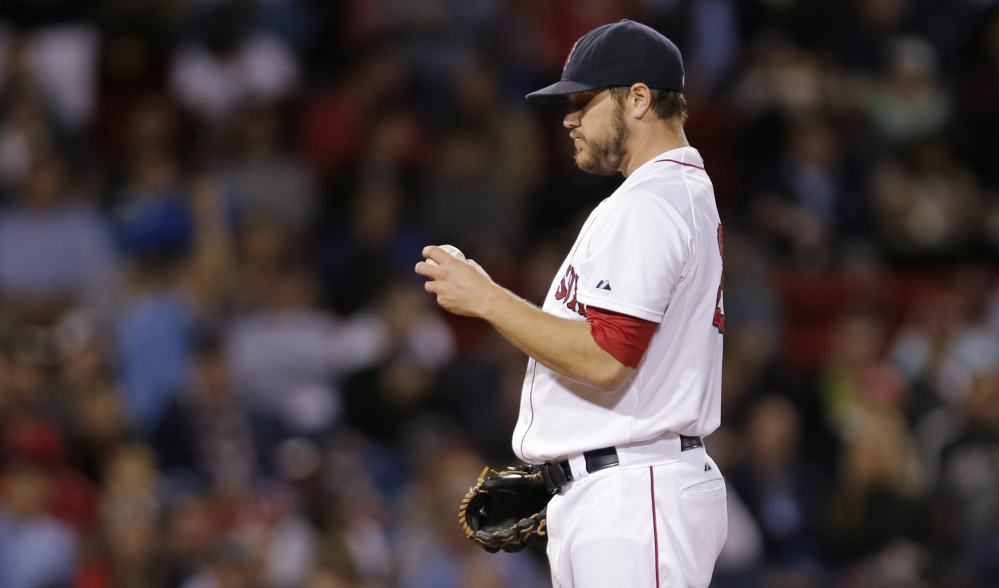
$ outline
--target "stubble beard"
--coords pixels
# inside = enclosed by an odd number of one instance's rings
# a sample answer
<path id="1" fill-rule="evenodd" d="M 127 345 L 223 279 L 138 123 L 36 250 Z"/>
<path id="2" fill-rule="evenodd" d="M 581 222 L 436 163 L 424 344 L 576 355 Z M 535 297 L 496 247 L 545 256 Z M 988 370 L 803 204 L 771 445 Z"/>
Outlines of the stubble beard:
<path id="1" fill-rule="evenodd" d="M 588 148 L 584 153 L 583 148 L 577 148 L 575 155 L 575 162 L 578 168 L 585 172 L 597 175 L 609 176 L 618 172 L 626 152 L 626 145 L 630 132 L 624 120 L 623 105 L 617 104 L 612 121 L 611 133 L 607 136 L 602 138 L 589 138 L 585 141 Z"/>

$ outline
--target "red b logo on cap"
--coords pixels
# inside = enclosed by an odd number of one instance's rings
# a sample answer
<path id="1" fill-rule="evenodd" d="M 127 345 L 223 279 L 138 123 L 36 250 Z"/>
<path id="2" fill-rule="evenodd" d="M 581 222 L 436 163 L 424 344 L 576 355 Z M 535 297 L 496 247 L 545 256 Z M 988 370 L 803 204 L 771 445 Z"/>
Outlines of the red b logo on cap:
<path id="1" fill-rule="evenodd" d="M 563 70 L 565 70 L 574 51 L 578 42 L 579 41 L 575 42 L 570 50 L 569 54 L 567 56 L 565 63 L 563 67 Z"/>

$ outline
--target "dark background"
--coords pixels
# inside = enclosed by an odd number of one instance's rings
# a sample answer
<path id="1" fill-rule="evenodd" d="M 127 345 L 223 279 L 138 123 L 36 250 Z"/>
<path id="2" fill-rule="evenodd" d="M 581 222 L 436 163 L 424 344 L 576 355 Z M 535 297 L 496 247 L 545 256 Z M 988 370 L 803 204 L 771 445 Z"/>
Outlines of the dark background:
<path id="1" fill-rule="evenodd" d="M 486 463 L 498 467 L 515 462 L 509 446 L 526 359 L 480 322 L 444 315 L 411 271 L 426 243 L 454 243 L 507 287 L 540 303 L 583 218 L 621 182 L 575 171 L 561 109 L 528 107 L 522 95 L 557 79 L 572 42 L 596 26 L 628 17 L 655 27 L 681 46 L 687 67 L 688 137 L 703 156 L 714 186 L 726 234 L 724 425 L 706 443 L 729 480 L 730 537 L 716 569 L 714 587 L 972 588 L 999 586 L 999 51 L 999 6 L 988 0 L 291 0 L 2 0 L 0 11 L 0 586 L 7 588 L 516 588 L 549 586 L 543 551 L 490 556 L 465 539 L 455 522 L 459 499 Z"/>

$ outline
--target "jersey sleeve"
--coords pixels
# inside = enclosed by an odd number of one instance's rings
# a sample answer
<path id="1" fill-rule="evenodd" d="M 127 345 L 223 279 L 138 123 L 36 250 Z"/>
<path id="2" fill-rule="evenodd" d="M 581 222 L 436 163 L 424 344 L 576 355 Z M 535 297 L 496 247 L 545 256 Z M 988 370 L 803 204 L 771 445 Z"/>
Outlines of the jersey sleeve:
<path id="1" fill-rule="evenodd" d="M 634 190 L 622 196 L 622 201 L 593 224 L 588 248 L 575 258 L 578 277 L 577 298 L 580 303 L 659 323 L 677 287 L 686 274 L 692 251 L 691 232 L 678 210 L 665 199 L 648 190 Z"/>
<path id="2" fill-rule="evenodd" d="M 631 316 L 608 311 L 591 306 L 585 309 L 586 319 L 591 324 L 591 334 L 597 344 L 604 350 L 624 365 L 633 369 L 637 368 L 648 347 L 652 337 L 659 323 L 636 318 Z"/>

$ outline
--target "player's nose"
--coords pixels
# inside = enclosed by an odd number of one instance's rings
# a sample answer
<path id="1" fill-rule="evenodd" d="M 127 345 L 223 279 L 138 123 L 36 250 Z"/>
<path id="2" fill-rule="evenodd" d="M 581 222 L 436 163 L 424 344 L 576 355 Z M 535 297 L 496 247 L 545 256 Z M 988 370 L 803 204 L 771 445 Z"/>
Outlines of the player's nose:
<path id="1" fill-rule="evenodd" d="M 567 113 L 563 120 L 563 124 L 565 128 L 572 129 L 580 127 L 580 120 L 578 115 L 578 111 L 572 111 Z"/>

